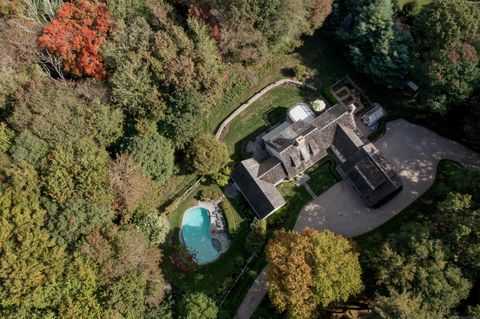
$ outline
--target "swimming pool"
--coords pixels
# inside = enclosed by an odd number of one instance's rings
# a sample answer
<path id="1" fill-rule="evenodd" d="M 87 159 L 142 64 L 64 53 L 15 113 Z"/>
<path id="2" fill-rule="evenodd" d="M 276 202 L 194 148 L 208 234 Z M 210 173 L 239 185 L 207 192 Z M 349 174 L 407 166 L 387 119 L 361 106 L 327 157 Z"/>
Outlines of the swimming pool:
<path id="1" fill-rule="evenodd" d="M 185 211 L 182 222 L 181 231 L 181 239 L 191 253 L 195 254 L 195 259 L 198 264 L 205 264 L 217 259 L 220 253 L 214 246 L 210 233 L 210 219 L 209 212 L 206 208 L 200 207 L 195 207 Z"/>

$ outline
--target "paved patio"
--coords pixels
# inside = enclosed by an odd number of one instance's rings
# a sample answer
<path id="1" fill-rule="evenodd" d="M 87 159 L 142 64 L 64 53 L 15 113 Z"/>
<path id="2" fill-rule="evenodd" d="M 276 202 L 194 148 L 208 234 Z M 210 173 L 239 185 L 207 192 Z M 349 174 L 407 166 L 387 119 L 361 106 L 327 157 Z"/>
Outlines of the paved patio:
<path id="1" fill-rule="evenodd" d="M 353 237 L 370 231 L 384 223 L 408 206 L 425 192 L 433 183 L 436 173 L 437 164 L 442 159 L 448 159 L 456 161 L 464 165 L 480 165 L 480 155 L 459 144 L 445 138 L 425 128 L 400 119 L 388 123 L 385 135 L 378 140 L 375 145 L 395 167 L 403 182 L 403 190 L 393 199 L 378 209 L 367 208 L 352 188 L 343 181 L 336 184 L 304 207 L 300 213 L 294 229 L 301 232 L 306 226 L 319 230 L 327 229 L 347 237 Z M 242 319 L 250 318 L 266 294 L 266 278 L 267 266 L 259 276 L 245 297 L 236 314 L 235 318 Z"/>

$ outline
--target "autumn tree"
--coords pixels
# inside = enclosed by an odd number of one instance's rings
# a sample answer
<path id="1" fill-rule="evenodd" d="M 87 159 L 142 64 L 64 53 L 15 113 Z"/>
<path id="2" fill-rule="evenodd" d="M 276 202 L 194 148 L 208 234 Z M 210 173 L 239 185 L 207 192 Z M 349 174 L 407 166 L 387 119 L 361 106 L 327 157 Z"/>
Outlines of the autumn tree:
<path id="1" fill-rule="evenodd" d="M 303 233 L 280 231 L 276 232 L 272 240 L 268 243 L 266 253 L 270 266 L 268 274 L 268 291 L 271 301 L 280 312 L 286 311 L 289 318 L 309 318 L 313 317 L 318 306 L 325 307 L 331 303 L 346 301 L 350 295 L 358 293 L 362 287 L 360 276 L 361 271 L 357 253 L 353 251 L 349 242 L 345 239 L 328 231 L 320 233 L 307 228 Z"/>
<path id="2" fill-rule="evenodd" d="M 114 195 L 114 209 L 121 213 L 121 222 L 126 223 L 130 221 L 132 217 L 137 211 L 150 212 L 154 210 L 158 204 L 158 195 L 159 191 L 158 187 L 150 178 L 143 175 L 141 167 L 129 154 L 119 154 L 109 170 L 110 185 Z"/>
<path id="3" fill-rule="evenodd" d="M 189 151 L 189 157 L 191 165 L 196 172 L 200 174 L 213 174 L 219 172 L 228 162 L 229 157 L 226 145 L 210 134 L 205 134 L 192 142 Z"/>
<path id="4" fill-rule="evenodd" d="M 55 18 L 44 29 L 42 35 L 38 38 L 39 47 L 60 56 L 64 65 L 64 70 L 73 75 L 79 77 L 86 75 L 101 78 L 105 76 L 105 71 L 100 53 L 100 47 L 111 27 L 110 16 L 106 5 L 101 3 L 93 3 L 87 0 L 72 0 L 74 1 L 64 3 L 59 9 Z"/>

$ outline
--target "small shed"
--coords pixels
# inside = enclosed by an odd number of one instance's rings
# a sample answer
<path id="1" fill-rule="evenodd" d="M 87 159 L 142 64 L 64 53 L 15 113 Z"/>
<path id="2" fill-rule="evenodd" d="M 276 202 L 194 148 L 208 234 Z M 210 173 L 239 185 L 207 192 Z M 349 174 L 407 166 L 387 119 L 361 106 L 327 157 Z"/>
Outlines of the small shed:
<path id="1" fill-rule="evenodd" d="M 294 123 L 300 120 L 305 120 L 303 121 L 309 122 L 313 121 L 315 119 L 315 115 L 308 105 L 304 103 L 298 103 L 298 104 L 290 109 L 287 114 L 288 118 Z"/>
<path id="2" fill-rule="evenodd" d="M 366 125 L 370 127 L 374 125 L 381 119 L 386 116 L 386 113 L 384 109 L 381 105 L 377 103 L 373 103 L 373 108 L 368 111 L 362 116 L 362 120 Z"/>

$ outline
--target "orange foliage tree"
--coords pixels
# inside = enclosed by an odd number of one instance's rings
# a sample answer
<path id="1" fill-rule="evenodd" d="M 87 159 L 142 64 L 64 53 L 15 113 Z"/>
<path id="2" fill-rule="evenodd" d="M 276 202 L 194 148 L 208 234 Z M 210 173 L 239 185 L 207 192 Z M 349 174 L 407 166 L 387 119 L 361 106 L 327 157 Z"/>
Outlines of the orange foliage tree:
<path id="1" fill-rule="evenodd" d="M 45 49 L 60 56 L 64 65 L 64 71 L 75 76 L 81 76 L 85 75 L 100 78 L 104 77 L 105 71 L 100 54 L 99 49 L 107 34 L 112 26 L 109 12 L 105 4 L 99 3 L 92 3 L 87 0 L 73 0 L 70 2 L 65 2 L 59 9 L 55 18 L 44 29 L 42 34 L 38 40 L 40 49 Z"/>

